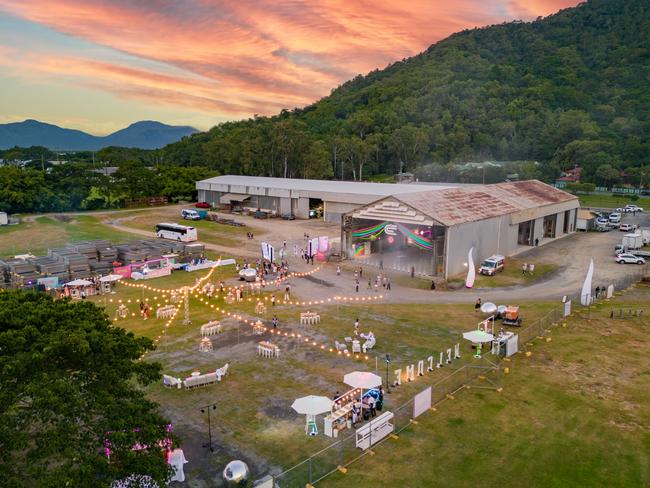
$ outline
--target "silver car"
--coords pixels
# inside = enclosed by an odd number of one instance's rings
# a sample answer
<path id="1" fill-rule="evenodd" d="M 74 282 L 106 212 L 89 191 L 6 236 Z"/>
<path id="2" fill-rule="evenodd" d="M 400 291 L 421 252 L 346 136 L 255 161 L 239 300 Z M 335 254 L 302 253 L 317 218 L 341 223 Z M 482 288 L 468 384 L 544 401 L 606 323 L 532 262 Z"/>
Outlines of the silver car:
<path id="1" fill-rule="evenodd" d="M 645 259 L 634 255 L 629 253 L 621 253 L 616 256 L 615 261 L 620 264 L 645 264 Z"/>

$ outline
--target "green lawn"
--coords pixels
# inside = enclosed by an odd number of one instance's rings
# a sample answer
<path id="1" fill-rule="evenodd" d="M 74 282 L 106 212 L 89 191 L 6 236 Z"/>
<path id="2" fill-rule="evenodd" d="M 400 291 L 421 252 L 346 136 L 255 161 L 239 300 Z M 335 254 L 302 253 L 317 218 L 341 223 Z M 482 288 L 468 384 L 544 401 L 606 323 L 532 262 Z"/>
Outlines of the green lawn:
<path id="1" fill-rule="evenodd" d="M 650 197 L 640 197 L 637 201 L 633 201 L 630 197 L 620 197 L 609 194 L 594 194 L 590 195 L 578 195 L 581 206 L 585 207 L 606 208 L 614 208 L 623 207 L 627 204 L 636 204 L 643 208 L 650 207 Z"/>
<path id="2" fill-rule="evenodd" d="M 241 246 L 242 239 L 245 243 L 246 232 L 252 232 L 259 235 L 263 234 L 262 230 L 258 228 L 249 226 L 243 227 L 232 226 L 204 220 L 192 221 L 186 225 L 191 225 L 197 228 L 199 240 L 205 242 L 236 248 Z M 177 222 L 184 223 L 180 217 L 178 208 L 158 208 L 153 210 L 144 210 L 122 213 L 117 216 L 121 225 L 134 228 L 153 232 L 155 225 L 160 222 Z M 106 216 L 109 218 L 113 216 Z"/>
<path id="3" fill-rule="evenodd" d="M 285 469 L 333 442 L 325 436 L 309 437 L 304 435 L 304 418 L 292 412 L 290 406 L 295 398 L 309 394 L 331 395 L 335 390 L 346 391 L 341 376 L 356 369 L 376 371 L 384 377 L 383 356 L 391 352 L 394 368 L 403 367 L 459 343 L 461 332 L 474 328 L 479 318 L 471 305 L 401 305 L 374 303 L 370 305 L 270 306 L 261 318 L 267 322 L 276 314 L 280 323 L 280 330 L 304 334 L 326 347 L 325 351 L 295 339 L 253 336 L 249 327 L 216 311 L 212 305 L 252 319 L 257 296 L 238 304 L 226 305 L 218 298 L 209 303 L 193 296 L 190 301 L 192 326 L 181 325 L 182 314 L 166 329 L 164 320 L 152 318 L 144 322 L 139 316 L 137 303 L 145 297 L 153 304 L 164 303 L 163 293 L 118 286 L 116 295 L 95 298 L 98 304 L 106 304 L 107 313 L 112 317 L 120 299 L 134 315 L 115 324 L 139 334 L 155 339 L 165 330 L 158 347 L 147 359 L 161 362 L 165 373 L 185 378 L 194 368 L 206 371 L 230 362 L 232 373 L 224 383 L 189 392 L 165 389 L 157 383 L 148 389 L 150 397 L 160 403 L 170 417 L 176 419 L 177 433 L 190 445 L 203 441 L 202 420 L 195 406 L 218 401 L 219 442 L 245 453 L 261 465 Z M 358 316 L 362 331 L 373 331 L 377 338 L 377 347 L 367 358 L 349 358 L 327 351 L 335 342 L 353 334 L 353 322 Z M 200 325 L 211 319 L 221 319 L 226 331 L 213 339 L 215 354 L 197 352 Z M 192 283 L 201 273 L 176 272 L 173 276 L 145 282 L 149 287 L 170 288 Z M 255 343 L 264 337 L 274 341 L 281 347 L 281 360 L 263 360 L 255 355 Z M 387 400 L 388 405 L 400 405 L 423 387 L 423 381 L 404 385 Z M 530 321 L 545 314 L 554 304 L 548 303 L 522 304 L 522 311 Z M 314 326 L 299 326 L 299 313 L 307 309 L 320 312 L 323 322 Z M 234 269 L 227 267 L 218 270 L 213 279 L 236 283 Z M 207 465 L 187 466 L 195 477 L 206 477 Z M 423 380 L 431 383 L 448 373 L 448 368 L 431 373 Z M 218 457 L 207 461 L 210 466 L 215 465 L 224 460 Z M 465 354 L 458 365 L 471 357 Z M 270 290 L 261 297 L 269 298 Z M 464 353 L 470 349 L 463 344 Z M 325 289 L 323 299 L 328 297 Z"/>
<path id="4" fill-rule="evenodd" d="M 537 341 L 530 359 L 520 355 L 512 362 L 501 393 L 469 389 L 440 405 L 437 412 L 429 412 L 418 419 L 419 423 L 401 433 L 398 440 L 390 440 L 373 450 L 377 453 L 350 466 L 347 475 L 335 474 L 316 485 L 325 488 L 345 487 L 358 485 L 423 487 L 428 486 L 464 487 L 477 485 L 488 487 L 565 488 L 635 487 L 650 486 L 650 390 L 648 386 L 650 367 L 644 346 L 650 319 L 609 320 L 609 311 L 615 307 L 647 308 L 650 291 L 645 289 L 591 309 L 591 321 L 581 314 L 570 319 L 566 328 L 558 327 L 548 334 L 553 342 Z"/>
<path id="5" fill-rule="evenodd" d="M 517 258 L 507 258 L 504 270 L 493 276 L 482 275 L 477 273 L 474 285 L 475 289 L 504 287 L 520 285 L 529 285 L 544 278 L 557 269 L 557 265 L 539 262 L 535 262 L 535 269 L 533 273 L 522 274 L 522 267 L 524 260 Z M 449 281 L 450 283 L 462 286 L 465 282 L 465 275 L 452 277 Z M 480 266 L 479 262 L 476 267 Z"/>
<path id="6" fill-rule="evenodd" d="M 106 239 L 112 242 L 124 242 L 133 239 L 133 235 L 117 231 L 103 224 L 97 217 L 88 215 L 79 215 L 72 217 L 62 217 L 53 215 L 37 217 L 34 221 L 27 221 L 15 226 L 0 227 L 0 256 L 11 256 L 30 252 L 36 255 L 45 254 L 48 248 L 62 247 L 72 242 L 77 241 L 100 239 Z"/>

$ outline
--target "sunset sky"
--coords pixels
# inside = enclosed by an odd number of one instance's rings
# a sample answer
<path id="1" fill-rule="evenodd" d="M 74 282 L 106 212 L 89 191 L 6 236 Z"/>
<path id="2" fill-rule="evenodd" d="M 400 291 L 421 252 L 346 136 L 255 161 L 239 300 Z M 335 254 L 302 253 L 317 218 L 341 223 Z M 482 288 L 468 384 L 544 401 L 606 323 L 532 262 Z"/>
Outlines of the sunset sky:
<path id="1" fill-rule="evenodd" d="M 315 0 L 104 0 L 0 0 L 0 122 L 13 122 L 30 118 L 104 135 L 138 120 L 148 119 L 206 129 L 221 121 L 275 113 L 284 108 L 303 106 L 326 95 L 343 81 L 426 49 L 431 44 L 459 30 L 517 19 L 530 20 L 579 3 L 575 0 Z"/>

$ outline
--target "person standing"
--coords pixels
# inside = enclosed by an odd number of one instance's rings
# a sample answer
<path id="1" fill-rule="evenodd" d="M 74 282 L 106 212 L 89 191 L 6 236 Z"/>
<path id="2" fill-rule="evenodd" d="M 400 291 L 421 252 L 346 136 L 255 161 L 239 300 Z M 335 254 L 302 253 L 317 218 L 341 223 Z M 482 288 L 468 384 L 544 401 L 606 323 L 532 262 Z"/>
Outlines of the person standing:
<path id="1" fill-rule="evenodd" d="M 274 315 L 272 321 L 272 326 L 274 330 L 277 329 L 278 324 L 278 320 L 277 316 Z"/>
<path id="2" fill-rule="evenodd" d="M 355 290 L 357 294 L 359 291 L 359 282 L 357 278 L 355 281 Z"/>
<path id="3" fill-rule="evenodd" d="M 391 290 L 391 282 L 389 276 L 386 280 L 386 290 L 389 291 Z"/>
<path id="4" fill-rule="evenodd" d="M 354 335 L 357 336 L 358 336 L 359 328 L 359 318 L 356 318 L 354 324 Z"/>
<path id="5" fill-rule="evenodd" d="M 360 265 L 359 270 L 359 277 L 362 278 L 363 274 L 363 269 Z"/>
<path id="6" fill-rule="evenodd" d="M 415 271 L 415 267 L 413 266 L 411 266 L 410 273 L 410 277 L 413 278 L 414 278 Z"/>
<path id="7" fill-rule="evenodd" d="M 480 310 L 482 302 L 481 303 L 481 298 L 478 298 L 475 304 L 475 311 L 478 312 Z"/>
<path id="8" fill-rule="evenodd" d="M 290 299 L 290 295 L 291 287 L 289 283 L 287 283 L 285 289 L 285 293 L 284 297 L 285 301 L 289 301 Z"/>
<path id="9" fill-rule="evenodd" d="M 527 263 L 523 263 L 522 266 L 522 275 L 525 275 L 527 271 L 528 267 Z"/>
<path id="10" fill-rule="evenodd" d="M 275 306 L 276 300 L 276 298 L 274 294 L 272 294 L 271 297 L 271 302 L 272 306 Z"/>
<path id="11" fill-rule="evenodd" d="M 337 277 L 338 276 L 340 276 L 341 272 L 341 270 L 340 265 L 337 265 L 336 270 Z"/>

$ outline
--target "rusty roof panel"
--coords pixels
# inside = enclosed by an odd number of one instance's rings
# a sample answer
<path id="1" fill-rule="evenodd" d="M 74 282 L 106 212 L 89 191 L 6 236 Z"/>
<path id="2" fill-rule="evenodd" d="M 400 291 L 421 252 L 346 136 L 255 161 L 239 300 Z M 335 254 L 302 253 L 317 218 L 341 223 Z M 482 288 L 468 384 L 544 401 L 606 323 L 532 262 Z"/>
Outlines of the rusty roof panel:
<path id="1" fill-rule="evenodd" d="M 426 191 L 414 193 L 396 195 L 395 197 L 410 206 L 448 226 L 460 224 L 509 214 L 528 209 L 575 200 L 575 196 L 536 180 L 525 181 Z"/>

